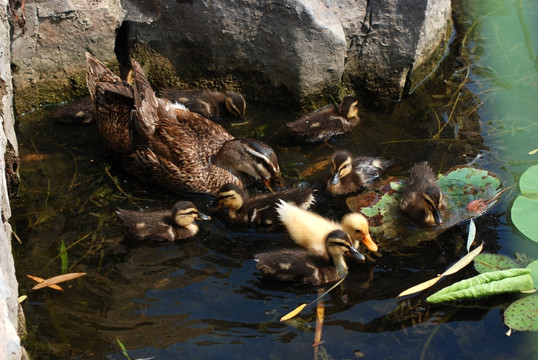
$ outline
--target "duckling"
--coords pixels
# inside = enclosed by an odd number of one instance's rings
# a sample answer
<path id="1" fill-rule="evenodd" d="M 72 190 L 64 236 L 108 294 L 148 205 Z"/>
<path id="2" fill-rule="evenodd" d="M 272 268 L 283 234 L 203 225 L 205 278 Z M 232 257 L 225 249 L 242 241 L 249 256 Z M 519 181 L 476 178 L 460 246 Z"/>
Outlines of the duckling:
<path id="1" fill-rule="evenodd" d="M 193 222 L 196 220 L 210 220 L 210 217 L 198 211 L 191 201 L 178 201 L 172 209 L 146 212 L 118 209 L 117 213 L 124 224 L 136 239 L 141 240 L 170 241 L 184 239 L 193 236 L 198 233 L 199 227 Z"/>
<path id="2" fill-rule="evenodd" d="M 332 155 L 331 160 L 331 174 L 327 182 L 327 191 L 334 195 L 346 195 L 360 190 L 380 177 L 383 172 L 393 163 L 389 161 L 380 158 L 372 157 L 360 157 L 352 158 L 351 154 L 344 150 L 339 150 Z"/>
<path id="3" fill-rule="evenodd" d="M 431 168 L 427 162 L 421 162 L 413 166 L 409 172 L 409 179 L 402 189 L 402 198 L 400 203 L 400 207 L 403 213 L 419 224 L 431 226 L 442 224 L 441 210 L 443 207 L 443 194 L 437 182 L 437 177 L 433 172 Z"/>
<path id="4" fill-rule="evenodd" d="M 84 97 L 73 102 L 65 105 L 60 108 L 54 112 L 51 116 L 54 120 L 61 123 L 72 124 L 86 124 L 90 123 L 94 121 L 94 107 L 92 101 L 90 97 Z"/>
<path id="5" fill-rule="evenodd" d="M 276 210 L 277 201 L 281 200 L 292 203 L 305 210 L 309 208 L 314 201 L 313 189 L 307 187 L 290 189 L 277 192 L 273 194 L 261 194 L 254 196 L 249 196 L 248 192 L 235 184 L 226 184 L 221 189 L 217 195 L 218 206 L 228 208 L 228 216 L 232 221 L 237 223 L 270 226 L 272 227 L 278 224 L 278 216 Z"/>
<path id="6" fill-rule="evenodd" d="M 210 120 L 179 105 L 172 104 L 169 100 L 157 97 L 138 62 L 132 61 L 133 86 L 123 81 L 93 56 L 87 53 L 87 80 L 90 93 L 95 106 L 98 129 L 106 145 L 115 151 L 125 169 L 143 180 L 162 186 L 176 192 L 215 193 L 225 184 L 232 183 L 242 186 L 249 176 L 262 180 L 271 191 L 273 186 L 283 186 L 282 178 L 276 154 L 270 146 L 256 139 L 244 138 L 235 138 L 221 126 Z"/>
<path id="7" fill-rule="evenodd" d="M 304 116 L 297 120 L 287 124 L 287 126 L 290 130 L 291 134 L 300 138 L 306 142 L 327 142 L 332 136 L 344 134 L 350 132 L 359 124 L 360 120 L 358 113 L 358 101 L 355 97 L 349 96 L 345 96 L 338 107 L 330 105 Z"/>
<path id="8" fill-rule="evenodd" d="M 331 220 L 327 219 L 316 213 L 302 209 L 294 205 L 281 200 L 277 206 L 277 212 L 280 220 L 287 230 L 291 238 L 299 245 L 321 255 L 326 255 L 325 239 L 328 233 L 334 230 L 344 230 L 351 238 L 353 242 L 353 246 L 358 249 L 361 242 L 365 244 L 368 249 L 372 251 L 378 251 L 378 246 L 371 238 L 367 219 L 362 214 L 356 213 L 349 213 L 344 216 L 339 224 Z"/>
<path id="9" fill-rule="evenodd" d="M 216 91 L 210 91 L 191 89 L 180 90 L 178 89 L 163 89 L 160 95 L 171 101 L 181 103 L 189 110 L 200 114 L 211 119 L 217 119 L 222 117 L 229 116 L 242 119 L 246 111 L 246 102 L 244 98 L 241 94 L 234 92 L 225 93 Z"/>
<path id="10" fill-rule="evenodd" d="M 275 278 L 282 281 L 292 281 L 315 286 L 319 286 L 335 282 L 342 278 L 347 274 L 348 268 L 343 256 L 344 254 L 349 253 L 359 261 L 364 261 L 366 257 L 354 248 L 351 240 L 348 234 L 341 230 L 334 230 L 327 234 L 325 239 L 326 255 L 321 255 L 311 252 L 306 249 L 287 249 L 279 250 L 263 253 L 256 255 L 257 267 L 264 274 Z"/>

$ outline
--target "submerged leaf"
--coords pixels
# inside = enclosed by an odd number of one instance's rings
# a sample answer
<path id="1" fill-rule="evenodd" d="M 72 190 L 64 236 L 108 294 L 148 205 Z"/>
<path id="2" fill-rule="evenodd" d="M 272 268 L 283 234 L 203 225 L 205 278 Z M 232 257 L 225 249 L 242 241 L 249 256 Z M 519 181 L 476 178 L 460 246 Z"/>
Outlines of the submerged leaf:
<path id="1" fill-rule="evenodd" d="M 512 269 L 489 272 L 481 274 L 469 279 L 462 280 L 442 289 L 436 293 L 428 297 L 426 301 L 434 303 L 457 300 L 483 297 L 502 293 L 517 292 L 534 289 L 534 284 L 530 275 L 531 271 L 528 269 L 515 268 L 517 269 Z"/>
<path id="2" fill-rule="evenodd" d="M 516 301 L 508 306 L 504 313 L 504 322 L 511 329 L 519 331 L 538 331 L 538 295 L 533 295 L 531 296 L 527 296 Z"/>
<path id="3" fill-rule="evenodd" d="M 33 280 L 39 283 L 42 283 L 46 280 L 44 279 L 36 276 L 28 275 L 26 276 Z M 56 290 L 63 291 L 63 290 L 64 289 L 57 285 L 48 285 L 48 287 L 49 287 Z"/>
<path id="4" fill-rule="evenodd" d="M 474 266 L 477 272 L 482 273 L 501 270 L 505 270 L 520 267 L 512 259 L 507 256 L 503 255 L 493 254 L 479 254 L 474 260 Z"/>
<path id="5" fill-rule="evenodd" d="M 62 240 L 60 246 L 60 250 L 61 266 L 61 270 L 63 274 L 67 273 L 68 269 L 68 256 L 66 251 L 66 247 L 64 242 L 62 238 Z"/>
<path id="6" fill-rule="evenodd" d="M 45 280 L 32 288 L 32 290 L 36 290 L 53 285 L 77 278 L 85 275 L 88 273 L 82 272 L 80 273 L 70 273 L 56 276 Z"/>

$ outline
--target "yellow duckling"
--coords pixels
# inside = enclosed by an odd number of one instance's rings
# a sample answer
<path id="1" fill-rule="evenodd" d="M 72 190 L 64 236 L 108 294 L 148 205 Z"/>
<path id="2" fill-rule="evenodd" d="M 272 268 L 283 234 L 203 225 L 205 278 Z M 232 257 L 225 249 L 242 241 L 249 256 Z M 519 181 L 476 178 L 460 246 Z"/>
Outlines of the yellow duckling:
<path id="1" fill-rule="evenodd" d="M 360 120 L 358 113 L 358 100 L 352 96 L 346 96 L 341 102 L 338 107 L 330 105 L 304 116 L 297 120 L 287 124 L 291 134 L 301 139 L 306 142 L 327 142 L 333 136 L 344 134 L 350 132 L 359 124 Z"/>
<path id="2" fill-rule="evenodd" d="M 314 201 L 313 193 L 313 189 L 307 187 L 290 189 L 270 194 L 261 194 L 253 196 L 249 196 L 248 192 L 235 184 L 225 184 L 217 194 L 218 206 L 228 208 L 228 216 L 232 221 L 237 223 L 270 226 L 274 226 L 278 224 L 278 216 L 276 210 L 277 203 L 281 200 L 292 203 L 305 210 L 309 208 Z"/>
<path id="3" fill-rule="evenodd" d="M 364 243 L 369 250 L 374 251 L 378 251 L 378 246 L 371 238 L 367 219 L 362 214 L 356 213 L 348 213 L 342 219 L 340 224 L 325 218 L 320 215 L 313 212 L 302 209 L 292 204 L 282 201 L 277 205 L 277 212 L 280 220 L 287 230 L 291 238 L 299 245 L 312 251 L 322 255 L 326 255 L 326 250 L 325 241 L 327 234 L 335 230 L 344 230 L 350 237 L 353 242 L 353 246 L 358 250 L 360 242 Z"/>
<path id="4" fill-rule="evenodd" d="M 242 119 L 246 111 L 246 102 L 244 98 L 241 94 L 234 92 L 223 93 L 223 92 L 192 89 L 187 89 L 183 90 L 177 89 L 165 89 L 161 91 L 161 95 L 171 101 L 183 104 L 189 110 L 200 114 L 211 119 L 216 119 L 224 117 L 233 117 Z"/>
<path id="5" fill-rule="evenodd" d="M 362 189 L 372 182 L 379 178 L 382 174 L 393 162 L 374 157 L 359 157 L 353 158 L 350 153 L 344 150 L 339 150 L 332 155 L 331 160 L 331 174 L 326 185 L 327 191 L 334 195 L 344 195 L 356 192 Z"/>
<path id="6" fill-rule="evenodd" d="M 351 240 L 348 234 L 341 230 L 334 230 L 327 234 L 325 240 L 325 255 L 313 253 L 306 249 L 286 249 L 267 252 L 256 255 L 257 268 L 262 271 L 265 275 L 270 276 L 282 281 L 291 281 L 318 286 L 335 282 L 339 280 L 347 274 L 348 268 L 344 258 L 344 254 L 349 253 L 359 261 L 364 261 L 365 257 L 354 248 Z"/>
<path id="7" fill-rule="evenodd" d="M 235 138 L 221 126 L 198 114 L 187 110 L 184 106 L 172 104 L 169 100 L 157 97 L 138 62 L 132 62 L 133 86 L 124 82 L 95 58 L 87 53 L 87 78 L 88 86 L 96 111 L 96 120 L 99 131 L 106 145 L 115 151 L 127 171 L 146 181 L 157 184 L 176 192 L 216 193 L 224 184 L 235 183 L 242 186 L 247 176 L 262 180 L 270 190 L 272 185 L 282 187 L 282 178 L 276 154 L 272 148 L 259 140 L 247 138 Z"/>
<path id="8" fill-rule="evenodd" d="M 210 220 L 210 217 L 198 211 L 191 201 L 178 201 L 171 210 L 150 211 L 146 212 L 118 209 L 117 213 L 124 224 L 134 237 L 139 240 L 170 241 L 184 239 L 193 236 L 198 233 L 199 227 L 193 222 L 196 220 Z"/>
<path id="9" fill-rule="evenodd" d="M 402 198 L 400 203 L 400 207 L 403 213 L 409 217 L 414 221 L 420 224 L 431 226 L 442 224 L 441 209 L 444 207 L 443 202 L 443 194 L 437 182 L 437 177 L 433 172 L 431 168 L 427 162 L 421 162 L 413 166 L 409 172 L 409 179 L 404 186 L 402 190 Z"/>

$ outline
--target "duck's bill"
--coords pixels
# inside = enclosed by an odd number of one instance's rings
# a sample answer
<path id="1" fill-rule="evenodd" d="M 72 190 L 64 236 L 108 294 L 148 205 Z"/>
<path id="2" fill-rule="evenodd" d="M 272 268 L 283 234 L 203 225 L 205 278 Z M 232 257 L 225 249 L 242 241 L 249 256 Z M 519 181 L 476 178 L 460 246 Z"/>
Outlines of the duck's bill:
<path id="1" fill-rule="evenodd" d="M 434 209 L 433 212 L 433 216 L 434 220 L 437 225 L 441 225 L 443 222 L 441 214 L 439 209 Z"/>
<path id="2" fill-rule="evenodd" d="M 331 178 L 330 183 L 332 185 L 336 185 L 338 184 L 340 180 L 340 176 L 339 172 L 335 172 Z"/>
<path id="3" fill-rule="evenodd" d="M 349 250 L 350 255 L 354 257 L 356 260 L 361 261 L 365 261 L 365 256 L 353 247 L 350 247 Z"/>
<path id="4" fill-rule="evenodd" d="M 369 234 L 366 234 L 362 240 L 362 241 L 369 250 L 373 251 L 377 251 L 378 249 L 378 247 L 376 243 L 374 242 Z"/>
<path id="5" fill-rule="evenodd" d="M 211 217 L 202 213 L 198 212 L 196 220 L 205 220 L 203 221 L 211 220 Z"/>

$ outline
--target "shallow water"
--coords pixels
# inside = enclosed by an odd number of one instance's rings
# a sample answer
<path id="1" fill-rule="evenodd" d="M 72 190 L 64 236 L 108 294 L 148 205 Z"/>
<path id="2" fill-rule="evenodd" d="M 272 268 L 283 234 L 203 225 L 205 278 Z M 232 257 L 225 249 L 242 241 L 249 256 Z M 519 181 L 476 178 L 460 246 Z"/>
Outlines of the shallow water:
<path id="1" fill-rule="evenodd" d="M 314 357 L 315 307 L 306 308 L 295 320 L 282 324 L 278 319 L 301 303 L 315 300 L 316 289 L 283 284 L 261 277 L 252 259 L 255 253 L 290 245 L 285 232 L 266 233 L 226 224 L 221 213 L 211 213 L 213 197 L 196 195 L 178 196 L 141 182 L 124 173 L 112 153 L 105 149 L 93 124 L 73 126 L 51 122 L 51 108 L 22 117 L 18 130 L 22 162 L 20 194 L 12 200 L 14 229 L 23 244 L 13 243 L 21 294 L 29 294 L 24 306 L 30 336 L 26 345 L 38 359 L 125 359 L 117 340 L 122 341 L 132 359 L 155 356 L 159 359 L 281 359 Z M 466 61 L 473 61 L 470 67 L 454 56 L 456 41 L 436 74 L 411 96 L 398 103 L 369 102 L 364 98 L 360 112 L 362 123 L 354 133 L 334 139 L 331 145 L 360 154 L 381 156 L 397 161 L 390 174 L 402 176 L 413 162 L 428 160 L 439 173 L 480 156 L 476 164 L 499 174 L 505 185 L 513 185 L 528 166 L 538 160 L 526 153 L 536 147 L 536 72 L 529 57 L 517 57 L 528 68 L 518 76 L 491 71 L 510 66 L 493 62 L 494 53 L 484 40 L 492 37 L 505 20 L 518 19 L 517 7 L 501 6 L 499 11 L 471 8 L 475 17 L 467 19 L 473 30 L 468 36 Z M 500 296 L 456 305 L 427 305 L 422 302 L 426 294 L 395 300 L 397 293 L 436 275 L 465 254 L 466 225 L 449 230 L 436 239 L 360 264 L 349 261 L 350 273 L 342 285 L 325 298 L 325 320 L 318 357 L 329 359 L 378 358 L 492 358 L 515 359 L 536 358 L 538 347 L 529 334 L 517 333 L 507 338 L 501 311 L 519 295 Z M 246 125 L 223 123 L 236 136 L 258 136 L 275 148 L 288 185 L 308 184 L 318 186 L 327 176 L 325 168 L 317 171 L 315 166 L 329 157 L 333 150 L 324 145 L 297 146 L 286 140 L 282 125 L 301 115 L 265 104 L 249 104 Z M 115 213 L 116 208 L 151 208 L 171 206 L 178 198 L 191 200 L 204 212 L 213 214 L 213 221 L 202 223 L 200 235 L 177 243 L 141 243 L 129 240 Z M 514 229 L 507 214 L 517 190 L 509 194 L 487 214 L 477 219 L 477 241 L 485 241 L 485 251 L 509 255 L 520 254 L 534 260 L 538 257 L 537 246 Z M 87 271 L 88 276 L 62 284 L 66 291 L 45 290 L 29 291 L 34 284 L 25 274 L 47 278 L 62 272 L 61 242 L 67 247 L 68 260 L 62 266 L 69 272 Z M 346 209 L 343 198 L 331 198 L 319 190 L 315 211 L 337 219 Z M 475 275 L 470 266 L 448 282 Z M 524 4 L 527 16 L 536 19 L 536 5 Z M 499 105 L 504 102 L 519 104 L 517 111 Z M 522 45 L 509 47 L 511 51 L 526 48 Z"/>

